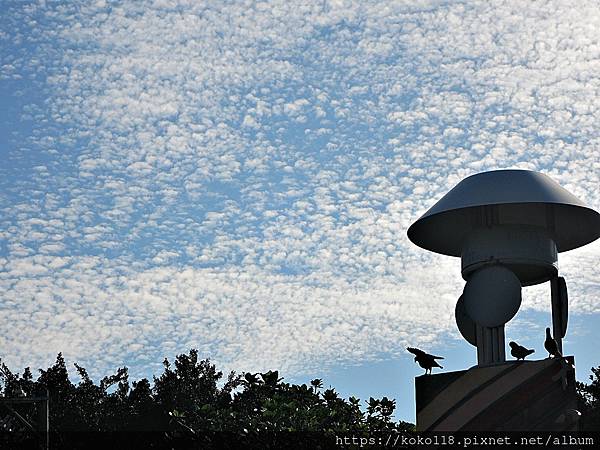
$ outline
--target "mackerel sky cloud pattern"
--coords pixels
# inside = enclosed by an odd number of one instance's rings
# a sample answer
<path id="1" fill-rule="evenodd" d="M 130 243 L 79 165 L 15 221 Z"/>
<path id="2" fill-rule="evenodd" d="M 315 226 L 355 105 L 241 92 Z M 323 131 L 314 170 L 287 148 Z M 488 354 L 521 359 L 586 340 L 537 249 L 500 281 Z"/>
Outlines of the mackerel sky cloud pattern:
<path id="1" fill-rule="evenodd" d="M 127 362 L 134 375 L 148 375 L 165 357 L 195 347 L 222 367 L 240 370 L 283 369 L 288 375 L 403 352 L 407 342 L 418 346 L 457 334 L 452 313 L 463 284 L 457 260 L 431 254 L 408 243 L 406 227 L 462 178 L 476 172 L 511 167 L 545 172 L 592 207 L 600 210 L 600 34 L 600 12 L 595 2 L 452 2 L 429 1 L 210 2 L 159 0 L 152 2 L 6 1 L 2 4 L 0 76 L 3 100 L 0 182 L 0 349 L 10 366 L 47 365 L 59 351 L 100 373 Z M 599 314 L 600 244 L 561 255 L 561 270 L 568 279 L 574 313 Z M 548 305 L 543 288 L 525 289 L 524 309 L 544 310 Z"/>

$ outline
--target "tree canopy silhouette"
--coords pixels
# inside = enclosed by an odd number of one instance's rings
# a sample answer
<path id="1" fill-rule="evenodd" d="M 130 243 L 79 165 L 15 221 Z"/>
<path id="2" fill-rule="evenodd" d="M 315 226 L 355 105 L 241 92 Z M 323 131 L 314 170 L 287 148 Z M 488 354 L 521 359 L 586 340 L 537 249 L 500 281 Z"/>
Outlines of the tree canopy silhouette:
<path id="1" fill-rule="evenodd" d="M 64 357 L 59 354 L 54 365 L 40 372 L 36 381 L 28 367 L 21 374 L 13 372 L 4 363 L 0 364 L 0 396 L 10 398 L 35 396 L 47 391 L 49 396 L 52 448 L 87 448 L 90 435 L 97 439 L 114 439 L 115 448 L 122 448 L 123 439 L 132 439 L 127 448 L 177 448 L 177 442 L 186 442 L 206 448 L 299 448 L 331 448 L 336 435 L 371 436 L 377 433 L 411 433 L 415 429 L 411 423 L 392 420 L 397 401 L 384 397 L 380 399 L 368 398 L 363 412 L 360 400 L 354 397 L 344 399 L 332 388 L 324 388 L 322 379 L 314 379 L 308 384 L 287 384 L 277 371 L 237 374 L 231 371 L 226 378 L 208 359 L 199 360 L 197 350 L 191 350 L 186 354 L 179 354 L 173 363 L 164 359 L 163 372 L 151 380 L 129 381 L 128 369 L 124 367 L 95 383 L 83 366 L 73 364 L 80 379 L 75 385 L 70 379 Z M 590 384 L 577 382 L 577 390 L 582 430 L 600 430 L 600 366 L 591 369 Z M 6 443 L 25 438 L 26 434 L 7 433 L 15 422 L 0 422 L 0 448 L 10 448 Z M 19 411 L 26 419 L 35 420 L 35 413 L 23 407 Z"/>
<path id="2" fill-rule="evenodd" d="M 581 423 L 581 429 L 585 431 L 600 431 L 600 366 L 591 369 L 592 373 L 589 377 L 590 383 L 577 382 L 577 391 L 579 403 L 579 410 L 582 414 Z"/>
<path id="3" fill-rule="evenodd" d="M 336 434 L 366 435 L 376 432 L 410 432 L 415 428 L 409 423 L 392 419 L 396 405 L 395 400 L 370 398 L 362 411 L 360 400 L 354 397 L 345 400 L 332 388 L 324 389 L 322 379 L 312 380 L 309 385 L 285 383 L 277 371 L 237 374 L 233 371 L 225 378 L 208 359 L 199 360 L 197 350 L 190 350 L 188 354 L 178 354 L 173 364 L 165 358 L 162 374 L 153 377 L 152 383 L 146 378 L 130 383 L 127 367 L 120 368 L 113 374 L 103 378 L 95 384 L 84 367 L 74 364 L 80 379 L 75 385 L 70 379 L 64 358 L 59 354 L 53 366 L 41 371 L 36 381 L 28 367 L 20 374 L 12 372 L 4 363 L 0 372 L 0 394 L 6 397 L 32 396 L 44 389 L 49 391 L 51 433 L 55 441 L 52 448 L 75 448 L 75 440 L 84 438 L 87 433 L 121 433 L 145 437 L 153 441 L 149 445 L 158 445 L 183 440 L 200 443 L 205 448 L 225 448 L 229 442 L 232 447 L 243 443 L 248 448 L 280 448 L 291 443 L 281 441 L 292 440 L 295 448 L 301 443 L 308 448 L 324 448 L 328 439 L 335 439 Z"/>

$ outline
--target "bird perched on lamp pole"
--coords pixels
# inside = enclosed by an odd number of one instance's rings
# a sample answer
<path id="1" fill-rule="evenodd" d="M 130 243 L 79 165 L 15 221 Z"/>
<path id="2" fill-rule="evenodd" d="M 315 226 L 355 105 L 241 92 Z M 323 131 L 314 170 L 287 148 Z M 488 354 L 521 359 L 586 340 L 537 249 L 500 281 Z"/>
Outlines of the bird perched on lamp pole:
<path id="1" fill-rule="evenodd" d="M 549 352 L 549 357 L 562 357 L 562 355 L 559 349 L 558 350 L 558 345 L 555 339 L 551 336 L 549 327 L 547 327 L 546 330 L 546 338 L 544 344 L 545 349 Z"/>
<path id="2" fill-rule="evenodd" d="M 509 344 L 511 348 L 511 355 L 517 359 L 518 360 L 524 360 L 524 358 L 531 354 L 535 352 L 536 351 L 532 349 L 528 349 L 520 345 L 513 341 L 509 342 Z"/>
<path id="3" fill-rule="evenodd" d="M 435 367 L 443 368 L 435 359 L 444 359 L 443 357 L 431 355 L 421 350 L 416 348 L 408 347 L 407 350 L 415 355 L 414 361 L 420 365 L 420 367 L 425 368 L 425 374 L 431 374 L 432 368 Z"/>

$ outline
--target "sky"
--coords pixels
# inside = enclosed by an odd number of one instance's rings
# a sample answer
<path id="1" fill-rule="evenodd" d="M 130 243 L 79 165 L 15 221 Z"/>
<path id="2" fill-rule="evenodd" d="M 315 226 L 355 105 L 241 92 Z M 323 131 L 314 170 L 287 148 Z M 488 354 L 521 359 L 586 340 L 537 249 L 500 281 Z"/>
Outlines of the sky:
<path id="1" fill-rule="evenodd" d="M 463 287 L 459 259 L 424 251 L 407 240 L 406 228 L 460 180 L 474 173 L 506 167 L 544 172 L 595 210 L 600 209 L 600 9 L 595 1 L 269 1 L 50 1 L 0 0 L 0 358 L 13 369 L 49 367 L 60 350 L 69 364 L 79 362 L 97 379 L 126 364 L 133 379 L 160 373 L 162 360 L 195 348 L 224 371 L 261 371 L 276 368 L 287 381 L 302 382 L 318 377 L 344 395 L 394 397 L 398 403 L 397 418 L 414 421 L 414 377 L 423 373 L 405 349 L 408 344 L 445 357 L 444 371 L 466 369 L 476 363 L 475 349 L 458 335 L 453 310 Z M 560 274 L 568 281 L 571 317 L 564 351 L 575 355 L 578 379 L 585 380 L 598 359 L 600 312 L 600 242 L 559 255 Z M 550 324 L 549 283 L 524 289 L 521 310 L 507 326 L 507 337 L 537 350 L 535 356 L 543 359 L 544 328 Z"/>

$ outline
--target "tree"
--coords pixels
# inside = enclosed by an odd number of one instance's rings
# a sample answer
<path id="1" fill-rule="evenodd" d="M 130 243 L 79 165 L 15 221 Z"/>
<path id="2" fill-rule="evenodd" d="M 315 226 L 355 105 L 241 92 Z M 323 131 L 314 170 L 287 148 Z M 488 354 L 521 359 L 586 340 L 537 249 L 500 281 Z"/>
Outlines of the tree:
<path id="1" fill-rule="evenodd" d="M 97 385 L 81 365 L 74 365 L 81 380 L 75 385 L 70 381 L 64 358 L 59 354 L 54 365 L 41 372 L 35 382 L 30 370 L 25 368 L 23 375 L 13 373 L 3 363 L 0 367 L 0 394 L 6 396 L 29 395 L 47 387 L 50 398 L 50 423 L 54 448 L 73 448 L 86 445 L 79 440 L 92 435 L 104 439 L 136 436 L 135 446 L 149 448 L 185 441 L 206 448 L 238 448 L 241 444 L 246 448 L 327 448 L 337 434 L 351 434 L 355 436 L 367 436 L 373 432 L 411 432 L 414 428 L 412 424 L 392 421 L 396 401 L 386 398 L 368 400 L 365 413 L 360 409 L 360 399 L 352 397 L 345 401 L 333 388 L 323 389 L 322 379 L 311 380 L 310 386 L 285 383 L 277 371 L 237 374 L 233 371 L 225 378 L 208 359 L 200 360 L 197 351 L 192 349 L 188 354 L 177 355 L 173 364 L 164 359 L 162 374 L 153 377 L 153 384 L 145 378 L 130 384 L 127 367 L 120 368 L 113 374 L 102 378 Z M 105 442 L 107 448 L 121 441 Z"/>
<path id="2" fill-rule="evenodd" d="M 578 397 L 579 409 L 582 414 L 581 421 L 581 428 L 585 431 L 596 431 L 600 430 L 600 366 L 591 369 L 592 373 L 589 377 L 591 383 L 589 384 L 578 382 L 576 386 Z"/>

